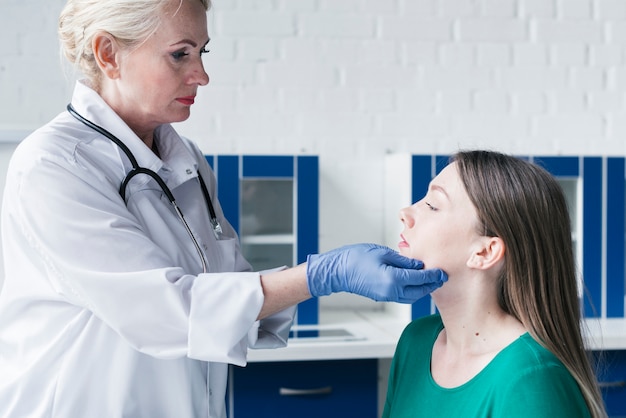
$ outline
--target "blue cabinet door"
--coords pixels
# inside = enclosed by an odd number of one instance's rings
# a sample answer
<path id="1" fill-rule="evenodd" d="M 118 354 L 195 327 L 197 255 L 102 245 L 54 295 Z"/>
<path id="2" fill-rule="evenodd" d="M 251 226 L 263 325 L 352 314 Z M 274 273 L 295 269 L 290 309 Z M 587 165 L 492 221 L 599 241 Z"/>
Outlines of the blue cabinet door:
<path id="1" fill-rule="evenodd" d="M 377 359 L 343 360 L 321 361 L 253 363 L 244 368 L 230 365 L 231 393 L 229 405 L 231 418 L 346 418 L 350 417 L 369 418 L 376 418 L 378 413 L 377 389 L 378 369 Z"/>
<path id="2" fill-rule="evenodd" d="M 242 202 L 245 197 L 241 187 L 247 182 L 256 180 L 274 182 L 286 181 L 293 185 L 293 202 L 289 219 L 294 219 L 293 238 L 293 244 L 279 242 L 268 245 L 255 243 L 254 258 L 248 258 L 252 264 L 263 265 L 256 270 L 277 267 L 283 265 L 292 266 L 306 261 L 307 255 L 318 252 L 319 221 L 319 173 L 317 156 L 266 155 L 223 155 L 211 156 L 205 157 L 213 169 L 217 179 L 217 191 L 220 204 L 227 219 L 241 237 L 245 218 L 242 212 Z M 300 324 L 317 324 L 319 316 L 318 300 L 313 298 L 299 304 L 296 322 Z M 270 213 L 264 212 L 266 221 L 271 218 L 277 221 L 286 219 L 284 207 L 277 207 Z M 276 259 L 281 261 L 277 264 L 273 264 Z M 264 260 L 271 260 L 264 264 Z"/>
<path id="3" fill-rule="evenodd" d="M 609 350 L 605 351 L 593 353 L 597 360 L 597 372 L 600 385 L 608 414 L 610 418 L 626 417 L 626 350 Z"/>

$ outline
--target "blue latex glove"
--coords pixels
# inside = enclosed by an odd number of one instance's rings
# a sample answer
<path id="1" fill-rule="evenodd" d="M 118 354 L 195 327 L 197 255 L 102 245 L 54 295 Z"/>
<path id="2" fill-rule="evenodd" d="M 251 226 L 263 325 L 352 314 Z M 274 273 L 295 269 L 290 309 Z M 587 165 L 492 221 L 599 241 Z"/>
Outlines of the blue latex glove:
<path id="1" fill-rule="evenodd" d="M 309 290 L 312 296 L 317 297 L 343 291 L 358 294 L 372 299 L 376 301 L 390 301 L 404 303 L 412 303 L 440 287 L 447 279 L 446 273 L 439 269 L 424 270 L 422 261 L 407 258 L 388 247 L 372 244 L 357 244 L 342 247 L 322 254 L 309 255 L 307 263 L 307 279 Z"/>

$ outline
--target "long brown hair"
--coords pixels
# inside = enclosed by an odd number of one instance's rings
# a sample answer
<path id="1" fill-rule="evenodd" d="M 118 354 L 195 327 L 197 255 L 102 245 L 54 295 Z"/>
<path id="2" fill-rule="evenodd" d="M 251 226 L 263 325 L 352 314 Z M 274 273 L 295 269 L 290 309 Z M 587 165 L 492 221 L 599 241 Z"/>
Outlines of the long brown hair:
<path id="1" fill-rule="evenodd" d="M 578 294 L 576 268 L 570 228 L 570 218 L 564 193 L 555 178 L 538 165 L 511 156 L 489 151 L 462 151 L 451 157 L 457 164 L 460 176 L 467 192 L 477 211 L 482 235 L 501 237 L 506 247 L 504 267 L 498 283 L 498 297 L 501 308 L 521 322 L 533 338 L 548 349 L 565 365 L 577 382 L 593 417 L 607 417 L 604 405 L 590 361 L 585 351 L 581 330 L 581 309 Z"/>

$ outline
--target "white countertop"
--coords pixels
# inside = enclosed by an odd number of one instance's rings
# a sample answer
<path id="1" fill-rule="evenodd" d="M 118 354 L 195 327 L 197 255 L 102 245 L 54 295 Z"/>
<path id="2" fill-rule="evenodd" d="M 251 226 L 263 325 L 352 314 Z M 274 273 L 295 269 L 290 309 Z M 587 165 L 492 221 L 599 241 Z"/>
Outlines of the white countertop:
<path id="1" fill-rule="evenodd" d="M 393 357 L 396 345 L 402 331 L 408 322 L 380 311 L 339 311 L 324 315 L 324 320 L 313 328 L 321 330 L 329 330 L 342 329 L 353 335 L 343 340 L 336 337 L 313 339 L 292 339 L 286 348 L 272 349 L 249 350 L 248 357 L 248 362 L 289 361 L 327 360 L 378 358 L 389 358 Z M 585 321 L 588 331 L 585 335 L 586 343 L 589 349 L 619 350 L 626 349 L 626 319 L 589 319 Z M 300 327 L 306 329 L 312 327 Z"/>

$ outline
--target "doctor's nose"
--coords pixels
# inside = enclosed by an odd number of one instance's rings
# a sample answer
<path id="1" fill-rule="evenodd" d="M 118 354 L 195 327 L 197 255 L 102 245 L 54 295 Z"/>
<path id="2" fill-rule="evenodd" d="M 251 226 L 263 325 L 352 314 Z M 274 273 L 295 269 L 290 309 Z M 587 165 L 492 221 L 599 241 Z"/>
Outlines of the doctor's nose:
<path id="1" fill-rule="evenodd" d="M 209 76 L 205 70 L 203 61 L 200 58 L 197 63 L 196 63 L 191 71 L 188 76 L 188 83 L 192 84 L 196 84 L 200 86 L 206 86 L 209 82 Z"/>

